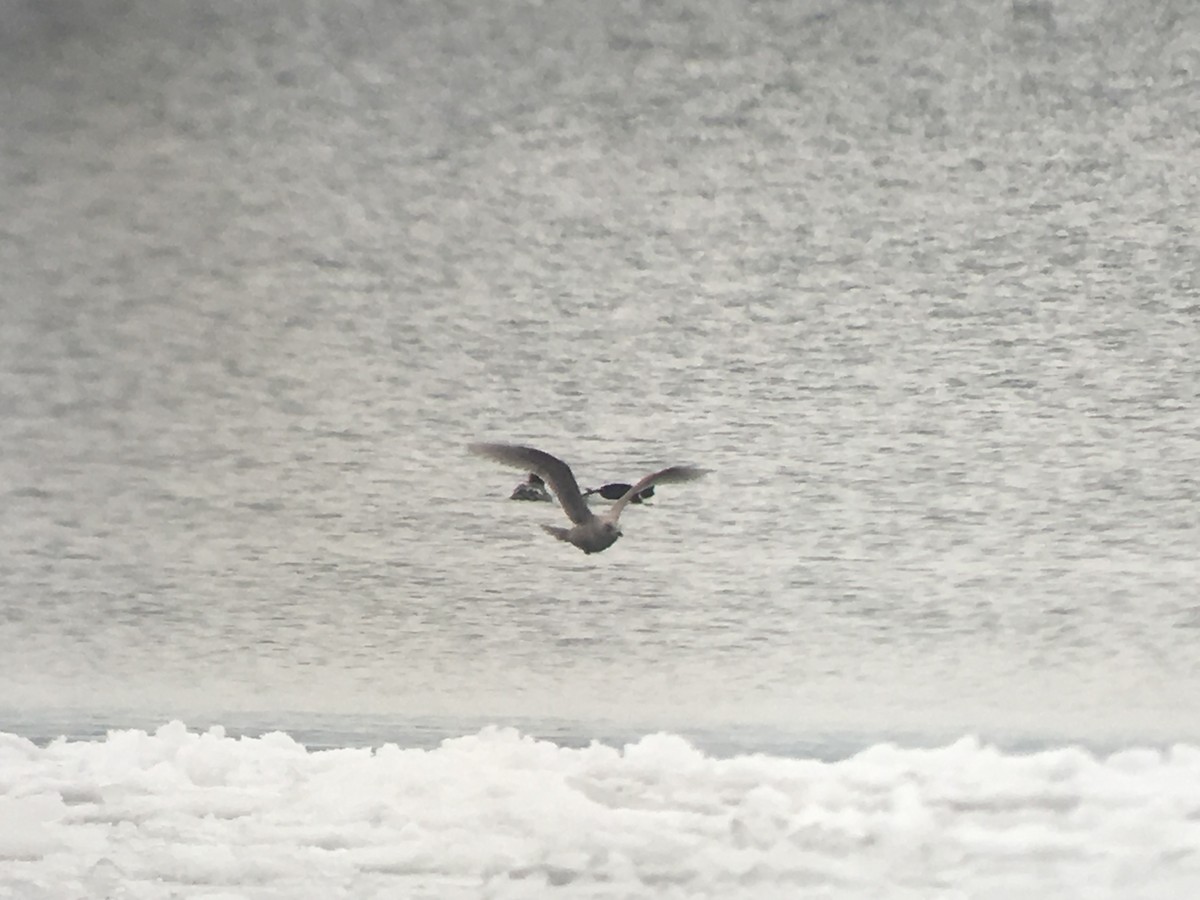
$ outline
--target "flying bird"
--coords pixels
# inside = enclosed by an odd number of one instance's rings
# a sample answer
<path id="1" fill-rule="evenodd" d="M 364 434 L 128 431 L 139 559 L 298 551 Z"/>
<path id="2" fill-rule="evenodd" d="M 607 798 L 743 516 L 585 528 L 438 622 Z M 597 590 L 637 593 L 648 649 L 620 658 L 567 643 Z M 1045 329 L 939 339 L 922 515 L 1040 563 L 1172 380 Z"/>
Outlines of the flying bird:
<path id="1" fill-rule="evenodd" d="M 583 496 L 587 497 L 598 494 L 602 498 L 610 500 L 616 500 L 623 496 L 632 486 L 626 483 L 607 483 L 598 488 L 589 489 L 583 492 Z M 654 496 L 655 491 L 654 487 L 650 486 L 634 496 L 630 502 L 634 504 L 640 504 L 644 501 Z"/>
<path id="2" fill-rule="evenodd" d="M 553 498 L 545 486 L 543 479 L 534 473 L 529 473 L 527 480 L 517 485 L 510 496 L 511 500 L 532 501 L 553 502 Z"/>
<path id="3" fill-rule="evenodd" d="M 706 470 L 690 466 L 673 466 L 645 476 L 625 491 L 608 510 L 598 515 L 591 512 L 569 465 L 550 454 L 527 446 L 491 443 L 476 443 L 469 446 L 471 452 L 509 466 L 531 472 L 546 480 L 574 527 L 566 528 L 543 525 L 543 529 L 556 538 L 574 545 L 587 554 L 601 552 L 614 544 L 622 535 L 618 522 L 623 508 L 645 490 L 656 483 L 692 481 L 706 474 Z"/>

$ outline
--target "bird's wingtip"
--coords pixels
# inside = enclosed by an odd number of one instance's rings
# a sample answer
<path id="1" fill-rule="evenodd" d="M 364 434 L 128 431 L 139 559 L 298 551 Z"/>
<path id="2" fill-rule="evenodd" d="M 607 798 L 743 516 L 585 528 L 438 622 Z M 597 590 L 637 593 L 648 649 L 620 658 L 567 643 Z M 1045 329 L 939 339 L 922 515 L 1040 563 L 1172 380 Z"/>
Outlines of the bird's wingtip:
<path id="1" fill-rule="evenodd" d="M 467 445 L 468 451 L 475 455 L 487 457 L 495 457 L 496 453 L 502 451 L 511 445 L 493 442 L 472 442 Z"/>

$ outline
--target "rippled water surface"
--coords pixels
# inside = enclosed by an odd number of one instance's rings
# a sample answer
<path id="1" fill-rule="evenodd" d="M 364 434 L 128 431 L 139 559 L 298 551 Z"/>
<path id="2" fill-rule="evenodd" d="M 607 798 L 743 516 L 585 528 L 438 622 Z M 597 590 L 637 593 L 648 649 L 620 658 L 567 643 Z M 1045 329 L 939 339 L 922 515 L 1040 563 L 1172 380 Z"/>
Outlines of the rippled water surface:
<path id="1" fill-rule="evenodd" d="M 14 5 L 1 58 L 0 261 L 0 496 L 0 725 L 41 734 L 179 717 L 375 734 L 482 721 L 553 721 L 577 735 L 663 728 L 820 741 L 934 740 L 971 731 L 999 740 L 1114 742 L 1200 740 L 1200 362 L 1200 285 L 1197 280 L 1200 23 L 1192 4 L 581 4 L 382 3 Z M 710 467 L 706 481 L 661 487 L 651 507 L 628 509 L 621 542 L 587 557 L 540 531 L 563 518 L 554 507 L 506 500 L 521 475 L 465 453 L 478 439 L 529 442 L 568 459 L 583 483 L 624 480 L 677 461 Z"/>

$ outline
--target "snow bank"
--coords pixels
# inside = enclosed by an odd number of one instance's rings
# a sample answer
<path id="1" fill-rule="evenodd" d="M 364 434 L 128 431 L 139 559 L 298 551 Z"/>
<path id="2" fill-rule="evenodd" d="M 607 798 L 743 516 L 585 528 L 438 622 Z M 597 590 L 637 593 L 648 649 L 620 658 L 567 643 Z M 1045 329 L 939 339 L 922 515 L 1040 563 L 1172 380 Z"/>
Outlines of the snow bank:
<path id="1" fill-rule="evenodd" d="M 446 741 L 434 749 L 375 748 L 309 751 L 284 733 L 233 739 L 218 727 L 199 734 L 174 721 L 151 734 L 136 730 L 111 732 L 104 741 L 56 741 L 43 748 L 14 735 L 0 734 L 0 896 L 32 900 L 69 897 L 152 898 L 518 897 L 550 894 L 563 897 L 988 897 L 1029 896 L 1150 898 L 1194 896 L 1200 889 L 1200 747 L 1177 746 L 1165 751 L 1134 749 L 1099 758 L 1078 748 L 1011 756 L 967 738 L 943 749 L 915 751 L 882 744 L 836 763 L 765 756 L 710 758 L 676 735 L 654 734 L 621 749 L 600 745 L 571 750 L 500 728 Z"/>

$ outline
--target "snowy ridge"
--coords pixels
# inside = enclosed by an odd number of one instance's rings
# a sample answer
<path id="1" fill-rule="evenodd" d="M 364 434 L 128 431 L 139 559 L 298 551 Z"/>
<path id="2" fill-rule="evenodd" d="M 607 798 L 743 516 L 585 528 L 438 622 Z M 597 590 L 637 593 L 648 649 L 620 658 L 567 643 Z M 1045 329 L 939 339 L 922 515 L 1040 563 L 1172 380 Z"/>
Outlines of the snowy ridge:
<path id="1" fill-rule="evenodd" d="M 656 733 L 619 749 L 598 744 L 572 750 L 500 727 L 445 741 L 435 749 L 374 748 L 310 751 L 282 732 L 235 740 L 218 727 L 199 734 L 174 721 L 154 731 L 113 731 L 103 741 L 56 740 L 44 748 L 12 734 L 0 734 L 0 897 L 224 898 L 557 896 L 870 897 L 984 897 L 1037 888 L 1059 897 L 1191 897 L 1200 886 L 1200 748 L 1132 749 L 1102 757 L 1075 748 L 1009 756 L 970 737 L 933 751 L 882 744 L 835 763 L 756 755 L 723 759 L 706 756 L 680 737 Z"/>

